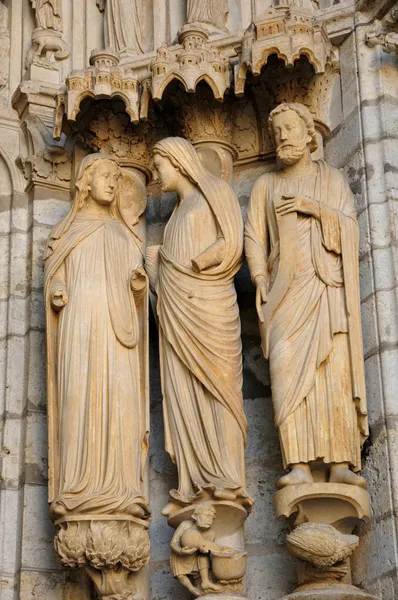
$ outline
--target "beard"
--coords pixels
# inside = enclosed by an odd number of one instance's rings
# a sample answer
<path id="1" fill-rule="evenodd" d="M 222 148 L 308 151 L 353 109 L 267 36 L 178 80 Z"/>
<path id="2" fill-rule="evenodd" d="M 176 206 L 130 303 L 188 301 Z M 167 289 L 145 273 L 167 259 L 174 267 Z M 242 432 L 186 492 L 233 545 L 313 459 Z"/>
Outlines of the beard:
<path id="1" fill-rule="evenodd" d="M 277 147 L 276 152 L 278 158 L 283 164 L 290 165 L 294 164 L 300 160 L 304 155 L 308 144 L 304 141 L 303 142 L 295 145 L 282 144 Z"/>

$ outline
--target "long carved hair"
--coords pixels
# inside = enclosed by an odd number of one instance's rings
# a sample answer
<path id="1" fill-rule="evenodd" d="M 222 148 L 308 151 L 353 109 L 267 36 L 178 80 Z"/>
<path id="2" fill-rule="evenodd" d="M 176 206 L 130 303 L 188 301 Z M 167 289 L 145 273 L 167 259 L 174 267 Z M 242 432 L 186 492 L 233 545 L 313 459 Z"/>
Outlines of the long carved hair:
<path id="1" fill-rule="evenodd" d="M 89 187 L 93 173 L 98 165 L 96 163 L 100 160 L 106 160 L 115 164 L 119 167 L 118 163 L 110 156 L 104 153 L 98 152 L 86 156 L 82 161 L 79 167 L 78 174 L 76 179 L 73 199 L 71 207 L 69 211 L 64 218 L 59 223 L 55 225 L 50 235 L 44 257 L 44 261 L 50 256 L 55 249 L 57 242 L 68 230 L 76 215 L 85 205 L 89 192 Z M 120 206 L 120 192 L 118 190 L 114 199 L 110 206 L 110 215 L 114 218 L 121 218 L 119 206 Z"/>

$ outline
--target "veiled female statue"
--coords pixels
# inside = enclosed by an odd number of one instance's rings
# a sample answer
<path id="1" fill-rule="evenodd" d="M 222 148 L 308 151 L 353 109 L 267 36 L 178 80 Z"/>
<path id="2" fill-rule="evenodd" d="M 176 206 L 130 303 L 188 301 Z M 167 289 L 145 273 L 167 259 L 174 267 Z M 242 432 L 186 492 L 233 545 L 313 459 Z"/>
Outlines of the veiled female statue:
<path id="1" fill-rule="evenodd" d="M 162 513 L 168 515 L 175 507 L 210 498 L 236 501 L 242 504 L 252 504 L 245 489 L 244 453 L 247 425 L 242 402 L 242 369 L 239 313 L 234 285 L 234 276 L 240 267 L 243 243 L 243 224 L 237 197 L 226 182 L 211 175 L 203 166 L 192 145 L 182 138 L 167 138 L 156 144 L 154 151 L 154 163 L 160 178 L 163 191 L 175 191 L 179 199 L 165 230 L 163 245 L 152 250 L 148 257 L 147 266 L 151 281 L 158 295 L 161 369 L 166 448 L 178 469 L 179 488 L 170 492 L 171 503 Z"/>
<path id="2" fill-rule="evenodd" d="M 221 29 L 226 29 L 226 21 L 228 13 L 228 0 L 188 0 L 187 7 L 187 23 L 196 22 L 202 22 L 211 24 Z"/>
<path id="3" fill-rule="evenodd" d="M 144 10 L 143 0 L 97 0 L 97 4 L 100 10 L 105 12 L 105 22 L 104 26 L 105 42 L 105 47 L 110 47 L 119 52 L 128 51 L 132 53 L 140 54 L 145 52 L 144 32 L 143 28 Z"/>
<path id="4" fill-rule="evenodd" d="M 148 504 L 143 491 L 143 471 L 147 451 L 148 423 L 147 345 L 147 280 L 142 267 L 144 239 L 140 229 L 139 217 L 145 197 L 145 187 L 137 180 L 132 194 L 116 162 L 103 153 L 88 155 L 81 163 L 76 182 L 73 203 L 67 215 L 51 232 L 45 254 L 45 295 L 47 326 L 49 446 L 50 450 L 50 498 L 52 515 L 57 518 L 73 514 L 105 514 L 138 516 L 144 519 L 148 514 Z"/>

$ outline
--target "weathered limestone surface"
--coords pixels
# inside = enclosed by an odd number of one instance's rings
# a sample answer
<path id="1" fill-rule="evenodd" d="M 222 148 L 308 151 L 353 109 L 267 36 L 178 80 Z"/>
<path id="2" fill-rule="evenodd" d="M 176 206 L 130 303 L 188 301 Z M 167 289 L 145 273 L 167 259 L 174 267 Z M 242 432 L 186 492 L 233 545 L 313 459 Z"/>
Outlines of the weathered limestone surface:
<path id="1" fill-rule="evenodd" d="M 83 155 L 96 149 L 78 142 L 71 161 L 74 132 L 63 133 L 59 142 L 52 140 L 54 97 L 73 70 L 88 69 L 92 50 L 105 48 L 105 21 L 95 0 L 50 1 L 48 8 L 61 6 L 62 23 L 45 19 L 47 34 L 33 34 L 39 23 L 35 12 L 46 3 L 27 0 L 0 1 L 0 412 L 1 430 L 0 541 L 0 600 L 94 600 L 95 590 L 85 573 L 63 570 L 52 547 L 55 532 L 48 515 L 48 475 L 45 349 L 42 255 L 51 229 L 70 209 L 70 186 Z M 398 599 L 398 453 L 398 329 L 397 264 L 398 107 L 396 96 L 398 69 L 394 40 L 394 1 L 346 0 L 341 2 L 323 1 L 310 3 L 322 18 L 338 60 L 337 70 L 314 76 L 307 64 L 300 66 L 305 93 L 299 92 L 300 101 L 308 104 L 321 88 L 327 102 L 315 111 L 319 136 L 332 130 L 324 145 L 324 158 L 346 175 L 354 195 L 360 229 L 360 278 L 365 367 L 370 436 L 362 454 L 362 464 L 371 500 L 371 521 L 360 528 L 361 541 L 352 558 L 353 582 L 381 600 Z M 243 346 L 243 396 L 249 431 L 246 453 L 246 484 L 257 504 L 246 524 L 247 598 L 262 600 L 276 600 L 292 592 L 296 584 L 295 560 L 287 554 L 285 526 L 275 519 L 273 500 L 276 482 L 284 473 L 274 421 L 269 373 L 261 352 L 254 291 L 245 262 L 236 277 Z M 210 165 L 224 165 L 246 219 L 249 195 L 256 179 L 275 165 L 265 127 L 271 101 L 292 101 L 300 86 L 290 73 L 290 95 L 278 87 L 280 63 L 271 67 L 276 79 L 253 82 L 253 93 L 238 100 L 227 96 L 223 105 L 206 96 L 207 112 L 214 127 L 205 132 L 205 144 L 213 144 Z M 190 598 L 170 573 L 169 558 L 173 530 L 160 514 L 177 482 L 177 472 L 165 452 L 156 323 L 150 315 L 151 446 L 148 494 L 152 511 L 150 575 L 153 599 Z M 142 0 L 146 47 L 132 59 L 129 51 L 118 57 L 124 69 L 134 64 L 138 79 L 146 79 L 161 44 L 168 43 L 174 55 L 180 51 L 177 35 L 188 19 L 186 0 Z M 212 46 L 229 59 L 233 75 L 239 64 L 239 42 L 252 21 L 279 3 L 268 0 L 229 0 L 224 29 L 202 22 Z M 162 242 L 164 229 L 176 201 L 174 194 L 162 194 L 156 181 L 148 185 L 148 247 Z M 136 129 L 135 145 L 143 159 L 125 148 L 123 140 L 118 147 L 121 157 L 148 172 L 148 147 L 141 144 L 141 130 Z M 174 134 L 164 116 L 171 113 L 170 96 L 180 108 L 185 102 L 167 91 L 164 112 L 157 106 L 158 139 Z M 49 55 L 26 64 L 33 41 L 37 51 L 40 39 L 50 46 Z M 183 124 L 197 109 L 192 105 L 178 115 Z M 179 125 L 179 130 L 195 144 L 198 136 Z M 100 141 L 103 129 L 97 120 L 93 144 Z"/>

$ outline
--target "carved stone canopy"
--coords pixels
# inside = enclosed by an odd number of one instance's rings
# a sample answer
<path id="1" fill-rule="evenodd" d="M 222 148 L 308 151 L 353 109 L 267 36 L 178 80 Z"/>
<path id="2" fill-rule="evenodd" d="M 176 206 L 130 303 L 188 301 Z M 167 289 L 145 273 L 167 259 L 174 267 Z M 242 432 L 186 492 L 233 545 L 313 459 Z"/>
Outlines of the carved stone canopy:
<path id="1" fill-rule="evenodd" d="M 211 89 L 216 99 L 222 101 L 225 93 L 231 84 L 231 68 L 228 60 L 215 46 L 210 43 L 208 33 L 199 23 L 192 23 L 184 26 L 180 31 L 178 36 L 179 46 L 171 48 L 165 43 L 158 49 L 156 58 L 152 61 L 151 66 L 152 79 L 151 84 L 151 95 L 154 100 L 161 100 L 165 90 L 172 80 L 179 80 L 187 92 L 194 93 L 200 81 L 206 81 Z"/>
<path id="2" fill-rule="evenodd" d="M 262 69 L 267 63 L 269 57 L 276 54 L 284 63 L 286 67 L 293 67 L 295 63 L 302 55 L 313 65 L 316 74 L 325 72 L 327 65 L 335 64 L 337 59 L 335 52 L 324 28 L 315 21 L 313 10 L 302 6 L 289 6 L 285 2 L 262 13 L 247 30 L 243 36 L 241 57 L 235 84 L 235 92 L 238 96 L 243 95 L 248 71 L 256 75 L 260 74 Z"/>
<path id="3" fill-rule="evenodd" d="M 73 71 L 67 78 L 65 88 L 58 93 L 54 127 L 54 138 L 59 140 L 62 130 L 62 123 L 65 115 L 68 121 L 75 121 L 80 109 L 81 104 L 85 98 L 101 99 L 120 98 L 125 104 L 125 109 L 133 123 L 139 123 L 139 88 L 137 76 L 129 69 L 119 66 L 119 57 L 112 49 L 108 48 L 104 50 L 94 50 L 91 54 L 90 62 L 92 66 L 84 70 Z"/>

